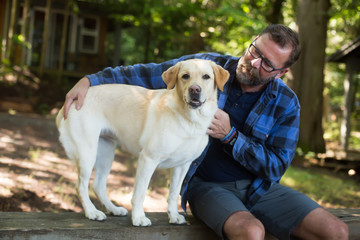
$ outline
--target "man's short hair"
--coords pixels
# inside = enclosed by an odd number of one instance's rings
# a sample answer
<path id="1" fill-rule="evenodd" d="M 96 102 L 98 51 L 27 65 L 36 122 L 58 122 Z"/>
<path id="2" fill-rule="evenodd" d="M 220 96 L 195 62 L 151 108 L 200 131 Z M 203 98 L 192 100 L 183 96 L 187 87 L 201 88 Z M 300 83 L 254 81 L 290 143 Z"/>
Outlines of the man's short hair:
<path id="1" fill-rule="evenodd" d="M 269 34 L 270 39 L 272 40 L 282 48 L 286 47 L 290 45 L 292 47 L 292 51 L 289 58 L 285 63 L 285 67 L 289 67 L 295 63 L 298 59 L 300 55 L 301 51 L 301 48 L 299 38 L 297 33 L 290 28 L 284 25 L 280 24 L 270 24 L 261 32 L 259 36 L 266 34 Z"/>

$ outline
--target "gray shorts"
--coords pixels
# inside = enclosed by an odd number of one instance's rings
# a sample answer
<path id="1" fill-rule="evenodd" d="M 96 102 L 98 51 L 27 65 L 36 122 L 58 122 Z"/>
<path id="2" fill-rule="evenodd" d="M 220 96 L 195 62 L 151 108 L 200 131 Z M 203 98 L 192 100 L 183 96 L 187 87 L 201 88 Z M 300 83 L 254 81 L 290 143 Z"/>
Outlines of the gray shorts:
<path id="1" fill-rule="evenodd" d="M 274 183 L 266 194 L 256 204 L 250 211 L 245 207 L 247 190 L 252 181 L 248 180 L 242 180 L 234 182 L 217 183 L 204 181 L 195 176 L 190 182 L 188 196 L 189 203 L 192 214 L 201 220 L 212 229 L 221 237 L 225 239 L 222 229 L 225 222 L 232 213 L 239 211 L 249 211 L 258 219 L 262 222 L 266 230 L 279 239 L 289 239 L 292 231 L 297 227 L 307 214 L 316 208 L 321 207 L 317 203 L 309 198 L 305 195 L 287 187 Z"/>

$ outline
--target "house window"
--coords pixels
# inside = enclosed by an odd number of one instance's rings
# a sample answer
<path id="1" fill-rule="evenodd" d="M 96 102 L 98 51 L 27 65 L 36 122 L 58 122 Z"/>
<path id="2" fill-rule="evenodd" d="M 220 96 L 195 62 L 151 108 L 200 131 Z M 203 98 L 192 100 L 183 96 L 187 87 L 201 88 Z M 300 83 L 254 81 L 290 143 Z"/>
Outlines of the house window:
<path id="1" fill-rule="evenodd" d="M 98 17 L 85 17 L 81 19 L 80 24 L 79 47 L 79 51 L 82 53 L 87 53 L 94 54 L 98 53 L 99 32 L 100 26 L 100 21 Z"/>

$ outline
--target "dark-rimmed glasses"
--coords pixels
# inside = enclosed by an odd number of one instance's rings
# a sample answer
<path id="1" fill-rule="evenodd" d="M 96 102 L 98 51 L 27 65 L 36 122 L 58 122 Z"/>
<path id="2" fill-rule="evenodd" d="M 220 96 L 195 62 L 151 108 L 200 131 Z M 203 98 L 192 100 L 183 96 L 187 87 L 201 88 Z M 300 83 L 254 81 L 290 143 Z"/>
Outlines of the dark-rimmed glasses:
<path id="1" fill-rule="evenodd" d="M 248 51 L 253 58 L 256 59 L 261 58 L 261 66 L 265 71 L 269 73 L 271 72 L 285 69 L 285 67 L 283 68 L 279 68 L 277 69 L 273 67 L 273 66 L 268 59 L 264 58 L 260 52 L 254 45 L 255 39 L 250 45 L 248 49 Z"/>

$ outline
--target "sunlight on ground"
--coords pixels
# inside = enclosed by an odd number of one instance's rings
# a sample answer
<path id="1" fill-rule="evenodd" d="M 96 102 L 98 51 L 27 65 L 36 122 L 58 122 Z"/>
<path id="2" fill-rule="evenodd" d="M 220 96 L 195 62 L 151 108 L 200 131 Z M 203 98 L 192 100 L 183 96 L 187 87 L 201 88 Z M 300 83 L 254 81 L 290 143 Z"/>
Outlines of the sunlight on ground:
<path id="1" fill-rule="evenodd" d="M 282 184 L 283 184 L 292 188 L 297 185 L 296 184 L 296 183 L 294 179 L 289 177 L 290 178 L 285 178 L 282 180 Z"/>
<path id="2" fill-rule="evenodd" d="M 332 208 L 344 207 L 351 208 L 358 208 L 360 205 L 360 185 L 354 180 L 348 179 L 345 173 L 333 173 L 326 171 L 323 169 L 307 169 L 292 167 L 290 167 L 285 174 L 281 181 L 281 183 L 303 193 L 315 200 L 321 205 L 325 207 Z"/>
<path id="3" fill-rule="evenodd" d="M 19 203 L 15 206 L 23 211 L 72 211 L 81 212 L 82 208 L 77 197 L 75 187 L 77 176 L 75 165 L 65 157 L 64 153 L 56 138 L 50 142 L 32 134 L 36 131 L 31 128 L 29 134 L 17 130 L 5 129 L 0 127 L 0 201 L 11 201 L 15 199 L 19 199 Z M 108 179 L 108 190 L 110 199 L 116 204 L 131 210 L 131 201 L 135 172 L 135 164 L 130 161 L 135 159 L 118 151 L 117 152 L 116 160 L 113 164 L 111 173 Z M 167 200 L 168 190 L 166 184 L 169 180 L 163 178 L 169 178 L 169 173 L 165 170 L 157 170 L 152 179 L 144 204 L 145 211 L 152 212 L 167 211 Z M 91 188 L 90 194 L 96 206 L 101 208 Z M 35 201 L 37 205 L 33 206 Z M 92 175 L 91 184 L 93 179 Z"/>
<path id="4" fill-rule="evenodd" d="M 0 125 L 0 210 L 11 211 L 49 211 L 53 212 L 72 211 L 79 212 L 83 211 L 75 190 L 77 175 L 75 165 L 66 158 L 64 151 L 58 141 L 53 119 L 39 119 L 34 120 L 35 125 L 29 126 L 21 122 L 20 128 L 12 123 L 6 126 Z M 322 171 L 315 171 L 290 167 L 283 178 L 282 183 L 306 194 L 325 207 L 359 207 L 360 197 L 360 187 L 358 182 L 343 178 L 338 174 L 337 175 Z M 131 200 L 136 168 L 136 159 L 124 153 L 117 151 L 115 160 L 108 181 L 108 192 L 111 200 L 116 204 L 124 207 L 131 211 Z M 167 205 L 168 187 L 170 180 L 170 171 L 162 169 L 156 171 L 153 176 L 144 203 L 144 210 L 150 212 L 167 212 Z M 101 205 L 90 188 L 90 195 L 94 203 L 98 208 L 102 209 Z M 45 125 L 42 121 L 47 121 Z M 179 201 L 179 210 L 181 210 Z M 51 128 L 44 126 L 52 126 Z"/>

